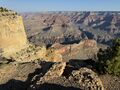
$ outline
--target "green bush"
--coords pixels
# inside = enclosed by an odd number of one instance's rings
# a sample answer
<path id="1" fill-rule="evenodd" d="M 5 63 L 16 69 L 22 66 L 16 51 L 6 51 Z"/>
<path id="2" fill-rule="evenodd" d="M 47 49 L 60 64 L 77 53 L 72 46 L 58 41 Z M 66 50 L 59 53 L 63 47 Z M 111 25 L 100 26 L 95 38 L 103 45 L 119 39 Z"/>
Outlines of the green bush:
<path id="1" fill-rule="evenodd" d="M 99 65 L 98 66 L 100 72 L 105 73 L 116 75 L 118 75 L 116 76 L 120 75 L 120 38 L 116 39 L 113 41 L 113 46 L 109 48 L 108 48 L 105 50 L 104 51 L 102 50 L 99 51 L 98 56 Z"/>

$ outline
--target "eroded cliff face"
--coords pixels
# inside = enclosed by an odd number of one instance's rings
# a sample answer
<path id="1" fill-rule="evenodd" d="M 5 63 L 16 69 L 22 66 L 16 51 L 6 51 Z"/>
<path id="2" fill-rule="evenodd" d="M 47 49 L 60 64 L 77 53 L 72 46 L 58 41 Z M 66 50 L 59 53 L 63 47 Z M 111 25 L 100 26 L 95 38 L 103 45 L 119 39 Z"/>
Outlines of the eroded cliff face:
<path id="1" fill-rule="evenodd" d="M 26 36 L 24 27 L 22 17 L 16 14 L 14 13 L 16 12 L 0 12 L 0 48 L 3 52 L 6 57 L 8 57 L 12 54 L 20 50 L 25 47 L 25 46 L 27 42 L 27 38 Z"/>

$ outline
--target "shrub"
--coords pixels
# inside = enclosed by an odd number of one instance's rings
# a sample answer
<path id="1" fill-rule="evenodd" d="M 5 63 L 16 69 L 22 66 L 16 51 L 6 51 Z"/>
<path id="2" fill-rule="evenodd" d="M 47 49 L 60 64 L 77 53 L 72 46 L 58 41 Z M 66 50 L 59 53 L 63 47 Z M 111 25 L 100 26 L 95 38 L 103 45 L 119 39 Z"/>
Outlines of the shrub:
<path id="1" fill-rule="evenodd" d="M 98 56 L 99 65 L 98 66 L 100 72 L 105 73 L 116 75 L 118 75 L 116 76 L 120 75 L 120 38 L 116 39 L 113 41 L 113 46 L 109 48 L 108 48 L 105 50 L 104 51 L 102 50 L 99 51 Z"/>
<path id="2" fill-rule="evenodd" d="M 4 12 L 5 9 L 2 7 L 0 7 L 0 12 Z"/>

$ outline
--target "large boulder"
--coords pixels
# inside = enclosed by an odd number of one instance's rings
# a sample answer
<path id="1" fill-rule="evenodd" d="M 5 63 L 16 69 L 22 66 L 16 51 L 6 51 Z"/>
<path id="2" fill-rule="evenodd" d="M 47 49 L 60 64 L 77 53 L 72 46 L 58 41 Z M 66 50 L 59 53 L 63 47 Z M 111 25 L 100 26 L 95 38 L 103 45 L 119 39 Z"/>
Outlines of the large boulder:
<path id="1" fill-rule="evenodd" d="M 100 79 L 96 73 L 91 70 L 87 68 L 82 68 L 78 70 L 75 70 L 73 71 L 71 76 L 69 77 L 70 81 L 72 78 L 75 82 L 76 80 L 76 83 L 79 83 L 81 87 L 82 90 L 104 90 L 103 84 L 102 83 Z"/>
<path id="2" fill-rule="evenodd" d="M 54 63 L 50 68 L 51 69 L 47 69 L 49 70 L 42 76 L 44 77 L 40 77 L 42 75 L 36 76 L 39 77 L 38 81 L 37 80 L 34 84 L 30 85 L 31 86 L 27 89 L 30 90 L 37 90 L 38 87 L 39 89 L 39 85 L 42 84 L 43 84 L 49 81 L 49 80 L 53 80 L 62 76 L 63 73 L 66 66 L 66 62 L 56 62 L 58 63 Z"/>
<path id="3" fill-rule="evenodd" d="M 48 71 L 41 79 L 40 81 L 46 81 L 51 80 L 55 78 L 60 77 L 63 73 L 66 66 L 66 62 L 59 62 L 52 65 L 52 66 Z"/>

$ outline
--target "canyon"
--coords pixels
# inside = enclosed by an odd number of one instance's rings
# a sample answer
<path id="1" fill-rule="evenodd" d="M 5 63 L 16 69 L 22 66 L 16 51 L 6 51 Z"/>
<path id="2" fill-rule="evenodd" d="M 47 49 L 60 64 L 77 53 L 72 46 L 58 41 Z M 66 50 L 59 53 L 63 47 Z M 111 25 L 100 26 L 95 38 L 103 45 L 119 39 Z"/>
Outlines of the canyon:
<path id="1" fill-rule="evenodd" d="M 52 90 L 69 90 L 117 90 L 120 86 L 119 77 L 108 75 L 101 75 L 97 72 L 95 67 L 97 62 L 97 54 L 100 48 L 104 49 L 112 44 L 111 40 L 119 36 L 119 12 L 55 12 L 33 13 L 24 13 L 20 14 L 20 15 L 13 11 L 5 9 L 6 11 L 0 12 L 0 90 Z"/>
<path id="2" fill-rule="evenodd" d="M 66 44 L 77 43 L 84 39 L 88 38 L 89 39 L 93 39 L 97 41 L 98 43 L 103 44 L 107 46 L 110 46 L 113 39 L 120 37 L 119 33 L 120 33 L 119 28 L 120 30 L 120 12 L 113 12 L 108 11 L 104 12 L 100 11 L 96 12 L 87 12 L 83 11 L 83 12 L 76 11 L 70 12 L 72 11 L 66 11 L 62 12 L 62 11 L 60 12 L 54 12 L 28 13 L 21 13 L 21 14 L 23 17 L 27 35 L 30 41 L 36 44 L 36 45 L 42 42 L 49 46 L 50 45 L 57 42 Z"/>

